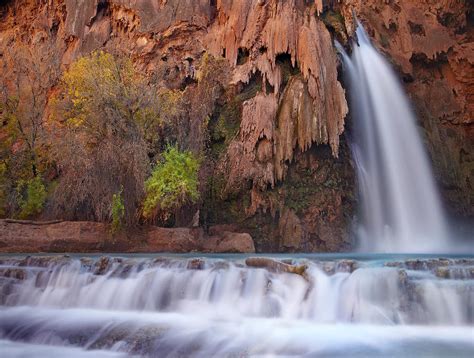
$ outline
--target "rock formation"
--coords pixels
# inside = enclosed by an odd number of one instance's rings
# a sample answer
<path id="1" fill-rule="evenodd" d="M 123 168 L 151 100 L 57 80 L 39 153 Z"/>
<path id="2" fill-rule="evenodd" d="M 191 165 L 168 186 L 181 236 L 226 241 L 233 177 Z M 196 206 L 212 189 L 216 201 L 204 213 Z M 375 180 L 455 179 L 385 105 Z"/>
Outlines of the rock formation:
<path id="1" fill-rule="evenodd" d="M 141 230 L 136 229 L 118 234 L 112 234 L 109 225 L 102 223 L 77 221 L 73 222 L 64 221 L 45 223 L 25 222 L 14 220 L 0 220 L 0 252 L 12 253 L 65 252 L 71 253 L 76 252 L 90 253 L 101 252 L 128 252 L 132 253 L 157 252 L 185 253 L 190 252 L 231 253 L 255 253 L 255 248 L 253 240 L 249 234 L 230 231 L 220 231 L 207 234 L 200 228 L 172 228 L 148 227 Z"/>

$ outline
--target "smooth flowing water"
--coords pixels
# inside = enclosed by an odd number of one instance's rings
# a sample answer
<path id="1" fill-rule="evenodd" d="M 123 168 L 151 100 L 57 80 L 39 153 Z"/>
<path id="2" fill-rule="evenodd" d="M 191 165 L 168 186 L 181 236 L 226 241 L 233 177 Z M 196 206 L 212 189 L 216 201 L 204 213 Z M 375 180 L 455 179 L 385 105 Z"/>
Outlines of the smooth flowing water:
<path id="1" fill-rule="evenodd" d="M 34 257 L 23 258 L 7 257 L 0 259 L 0 357 L 97 357 L 136 356 L 168 357 L 327 356 L 471 357 L 474 352 L 474 258 L 432 258 L 414 259 L 374 256 L 370 258 L 344 259 L 328 256 L 309 256 L 293 259 L 287 257 L 267 258 L 262 267 L 256 267 L 243 256 L 195 258 L 183 257 L 142 258 L 138 257 Z"/>
<path id="2" fill-rule="evenodd" d="M 446 226 L 429 162 L 416 126 L 416 120 L 401 86 L 389 64 L 372 45 L 360 22 L 356 32 L 358 41 L 354 44 L 351 58 L 339 47 L 344 59 L 345 71 L 348 75 L 351 111 L 354 120 L 353 155 L 356 163 L 361 204 L 361 222 L 358 236 L 361 252 L 437 252 L 450 250 L 446 243 Z"/>

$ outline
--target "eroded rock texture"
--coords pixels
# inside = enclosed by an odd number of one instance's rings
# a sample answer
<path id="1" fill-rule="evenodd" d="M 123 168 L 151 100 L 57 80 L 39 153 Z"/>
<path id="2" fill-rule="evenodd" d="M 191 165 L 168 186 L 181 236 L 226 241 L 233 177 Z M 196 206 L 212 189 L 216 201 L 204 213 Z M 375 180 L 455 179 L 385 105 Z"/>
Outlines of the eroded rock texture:
<path id="1" fill-rule="evenodd" d="M 126 53 L 138 68 L 162 80 L 162 85 L 171 88 L 182 88 L 190 84 L 203 53 L 226 57 L 232 70 L 229 86 L 233 95 L 222 99 L 210 119 L 210 140 L 208 151 L 209 184 L 204 197 L 201 219 L 202 225 L 233 224 L 239 231 L 252 233 L 258 251 L 339 251 L 350 247 L 349 229 L 354 207 L 354 178 L 344 131 L 344 122 L 348 111 L 344 90 L 338 79 L 338 62 L 332 38 L 347 43 L 354 31 L 353 9 L 367 27 L 370 34 L 398 68 L 421 116 L 438 176 L 453 210 L 466 215 L 474 215 L 472 182 L 473 176 L 472 85 L 473 81 L 472 12 L 467 3 L 459 1 L 399 0 L 390 1 L 332 0 L 80 0 L 21 1 L 10 0 L 0 4 L 0 76 L 11 77 L 16 67 L 8 53 L 25 47 L 42 63 L 47 63 L 54 74 L 45 87 L 45 97 L 53 91 L 59 74 L 75 59 L 97 49 Z"/>

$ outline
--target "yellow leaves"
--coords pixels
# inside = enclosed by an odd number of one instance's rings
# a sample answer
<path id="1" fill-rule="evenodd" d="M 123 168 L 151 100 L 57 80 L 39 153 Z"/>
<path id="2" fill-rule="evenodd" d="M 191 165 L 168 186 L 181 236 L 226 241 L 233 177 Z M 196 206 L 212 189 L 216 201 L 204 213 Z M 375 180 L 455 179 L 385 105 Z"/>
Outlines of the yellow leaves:
<path id="1" fill-rule="evenodd" d="M 180 115 L 181 107 L 182 109 L 181 102 L 183 99 L 183 92 L 179 90 L 173 90 L 165 89 L 160 91 L 158 95 L 160 103 L 160 109 L 161 115 L 165 120 L 169 118 L 175 117 Z"/>
<path id="2" fill-rule="evenodd" d="M 0 178 L 1 178 L 5 175 L 7 168 L 6 163 L 2 162 L 0 162 Z"/>
<path id="3" fill-rule="evenodd" d="M 229 64 L 225 58 L 219 57 L 215 57 L 205 52 L 200 63 L 199 69 L 196 74 L 196 79 L 200 82 L 213 82 L 215 81 L 224 83 L 227 81 L 230 74 L 230 68 Z"/>
<path id="4" fill-rule="evenodd" d="M 75 117 L 70 117 L 68 120 L 68 124 L 69 124 L 74 127 L 79 127 L 84 124 L 84 123 L 86 119 L 85 115 L 79 115 Z"/>
<path id="5" fill-rule="evenodd" d="M 79 127 L 89 125 L 94 127 L 88 129 L 94 131 L 112 123 L 107 123 L 107 115 L 114 112 L 124 115 L 124 103 L 127 103 L 126 93 L 130 90 L 125 87 L 134 85 L 133 78 L 134 70 L 130 60 L 116 58 L 111 54 L 101 51 L 96 51 L 88 56 L 80 58 L 72 64 L 62 77 L 63 88 L 66 104 L 63 114 L 67 123 L 73 127 Z"/>

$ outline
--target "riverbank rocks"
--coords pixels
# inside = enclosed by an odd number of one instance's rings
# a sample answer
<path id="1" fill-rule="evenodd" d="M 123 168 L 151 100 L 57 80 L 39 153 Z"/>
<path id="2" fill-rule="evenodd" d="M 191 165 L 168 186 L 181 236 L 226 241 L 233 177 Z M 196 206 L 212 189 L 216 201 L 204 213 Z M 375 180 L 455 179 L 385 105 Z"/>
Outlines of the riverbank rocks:
<path id="1" fill-rule="evenodd" d="M 220 236 L 214 236 L 210 237 L 206 240 L 203 243 L 202 251 L 207 252 L 237 253 L 251 253 L 255 252 L 254 244 L 251 236 L 247 233 L 237 233 L 224 231 Z"/>
<path id="2" fill-rule="evenodd" d="M 51 252 L 82 252 L 86 253 L 101 252 L 134 252 L 138 253 L 153 252 L 172 252 L 176 253 L 197 252 L 220 253 L 255 253 L 255 248 L 252 237 L 246 233 L 238 233 L 229 231 L 215 230 L 211 233 L 207 233 L 201 228 L 175 228 L 147 227 L 117 235 L 112 235 L 107 224 L 92 222 L 71 222 L 67 221 L 42 224 L 10 222 L 0 219 L 0 253 L 12 253 L 19 252 L 28 253 Z M 25 264 L 33 260 L 38 261 L 38 266 L 48 266 L 47 258 L 36 257 L 25 259 Z M 108 266 L 108 263 L 104 261 L 101 266 Z M 98 271 L 104 271 L 99 267 Z M 225 229 L 230 230 L 230 226 Z"/>
<path id="3" fill-rule="evenodd" d="M 21 268 L 3 268 L 1 269 L 0 270 L 0 277 L 10 278 L 18 280 L 24 280 L 27 276 L 27 271 Z"/>
<path id="4" fill-rule="evenodd" d="M 304 277 L 307 269 L 307 265 L 292 265 L 281 262 L 270 258 L 257 257 L 246 258 L 245 263 L 248 267 L 263 268 L 267 269 L 268 271 L 281 273 L 282 272 L 290 273 L 299 275 Z"/>
<path id="5" fill-rule="evenodd" d="M 401 271 L 406 272 L 406 270 L 417 271 L 430 271 L 432 274 L 441 279 L 474 279 L 474 259 L 457 259 L 435 258 L 433 259 L 409 259 L 402 261 L 386 262 L 383 266 L 390 267 L 399 268 Z"/>
<path id="6" fill-rule="evenodd" d="M 106 225 L 100 223 L 90 222 L 61 222 L 44 225 L 26 224 L 14 222 L 8 222 L 5 220 L 0 220 L 0 252 L 62 252 L 75 251 L 79 247 L 86 252 L 96 252 L 104 249 L 104 237 L 108 236 Z"/>

